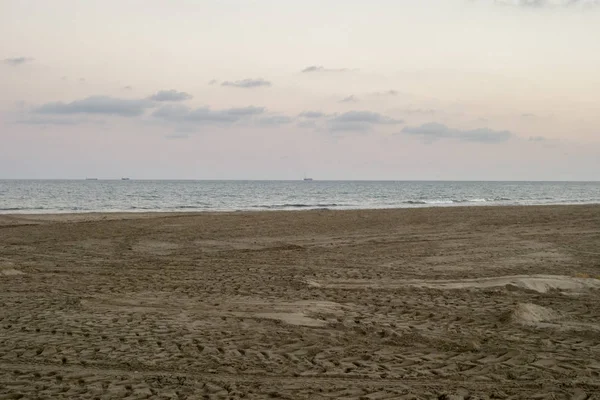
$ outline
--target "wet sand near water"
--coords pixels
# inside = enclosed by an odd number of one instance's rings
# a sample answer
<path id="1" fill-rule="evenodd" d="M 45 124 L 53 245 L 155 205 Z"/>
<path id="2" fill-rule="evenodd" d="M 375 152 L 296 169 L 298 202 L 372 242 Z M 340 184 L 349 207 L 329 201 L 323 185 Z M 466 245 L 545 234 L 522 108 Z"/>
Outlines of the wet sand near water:
<path id="1" fill-rule="evenodd" d="M 461 207 L 424 209 L 180 214 L 118 214 L 0 215 L 0 399 L 250 399 L 255 398 L 318 399 L 600 399 L 600 206 L 534 206 L 530 207 Z"/>

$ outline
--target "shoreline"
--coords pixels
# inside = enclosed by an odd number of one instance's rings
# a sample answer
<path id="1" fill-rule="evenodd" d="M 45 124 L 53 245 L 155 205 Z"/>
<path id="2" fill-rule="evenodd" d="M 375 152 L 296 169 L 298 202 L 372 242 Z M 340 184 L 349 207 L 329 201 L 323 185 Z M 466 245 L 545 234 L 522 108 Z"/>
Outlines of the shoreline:
<path id="1" fill-rule="evenodd" d="M 4 213 L 0 212 L 0 220 L 4 217 L 16 218 L 21 217 L 27 218 L 32 217 L 37 217 L 41 219 L 72 218 L 123 216 L 132 218 L 139 217 L 195 216 L 200 215 L 242 215 L 247 214 L 251 215 L 262 214 L 293 213 L 297 214 L 326 212 L 331 213 L 378 212 L 386 213 L 393 212 L 413 212 L 436 210 L 470 210 L 501 209 L 505 210 L 518 209 L 533 209 L 538 208 L 542 209 L 561 208 L 600 208 L 600 203 L 579 203 L 575 204 L 520 204 L 516 205 L 486 204 L 477 204 L 467 205 L 463 204 L 434 206 L 412 207 L 368 208 L 335 209 L 327 208 L 270 209 L 244 210 L 211 210 L 169 211 L 159 210 L 153 211 L 149 210 L 131 211 L 76 211 L 32 213 L 28 212 Z"/>
<path id="2" fill-rule="evenodd" d="M 379 211 L 383 212 L 411 210 L 440 210 L 463 209 L 491 209 L 500 208 L 504 209 L 519 208 L 539 208 L 566 207 L 600 207 L 600 203 L 596 202 L 588 203 L 562 203 L 540 204 L 487 204 L 481 203 L 469 204 L 459 203 L 455 204 L 431 205 L 424 205 L 401 207 L 359 208 L 315 208 L 303 207 L 284 209 L 273 208 L 269 209 L 211 210 L 143 210 L 136 211 L 128 210 L 104 211 L 105 210 L 75 211 L 71 210 L 59 211 L 54 210 L 46 212 L 10 212 L 14 210 L 0 211 L 0 217 L 37 216 L 43 217 L 44 216 L 54 217 L 63 216 L 87 216 L 110 215 L 152 216 L 185 215 L 189 216 L 207 214 L 233 214 L 238 215 L 242 214 L 271 213 L 285 213 L 290 212 L 294 213 L 315 212 L 356 212 L 360 211 L 375 212 Z"/>

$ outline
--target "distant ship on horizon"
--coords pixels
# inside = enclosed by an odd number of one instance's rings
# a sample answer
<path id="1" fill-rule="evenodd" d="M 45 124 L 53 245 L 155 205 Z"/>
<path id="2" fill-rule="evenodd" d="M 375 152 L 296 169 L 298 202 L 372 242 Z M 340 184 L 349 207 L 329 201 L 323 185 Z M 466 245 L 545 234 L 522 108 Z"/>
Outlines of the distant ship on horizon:
<path id="1" fill-rule="evenodd" d="M 122 177 L 121 180 L 126 181 L 131 179 L 128 177 Z"/>
<path id="2" fill-rule="evenodd" d="M 313 181 L 313 178 L 305 177 L 302 179 L 305 181 Z"/>
<path id="3" fill-rule="evenodd" d="M 98 178 L 86 178 L 86 180 L 98 180 Z"/>

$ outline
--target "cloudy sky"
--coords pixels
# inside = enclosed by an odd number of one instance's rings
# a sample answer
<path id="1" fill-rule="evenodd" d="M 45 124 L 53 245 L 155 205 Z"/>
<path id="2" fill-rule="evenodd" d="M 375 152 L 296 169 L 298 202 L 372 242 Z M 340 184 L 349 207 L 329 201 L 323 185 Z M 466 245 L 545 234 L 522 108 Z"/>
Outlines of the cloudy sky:
<path id="1" fill-rule="evenodd" d="M 0 178 L 98 178 L 263 179 L 298 179 L 307 174 L 317 179 L 598 180 L 600 174 L 600 0 L 285 0 L 0 0 Z"/>

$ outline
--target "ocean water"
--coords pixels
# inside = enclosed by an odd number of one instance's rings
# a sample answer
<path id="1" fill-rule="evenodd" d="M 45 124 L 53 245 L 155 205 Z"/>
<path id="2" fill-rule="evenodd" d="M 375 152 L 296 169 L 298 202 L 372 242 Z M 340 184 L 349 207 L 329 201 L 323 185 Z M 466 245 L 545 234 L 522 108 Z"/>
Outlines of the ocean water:
<path id="1" fill-rule="evenodd" d="M 571 204 L 589 204 L 600 203 L 600 182 L 512 182 L 356 181 L 177 181 L 122 180 L 0 180 L 0 213 L 120 212 L 169 211 L 226 211 L 259 210 L 344 209 L 406 208 L 452 206 Z"/>

